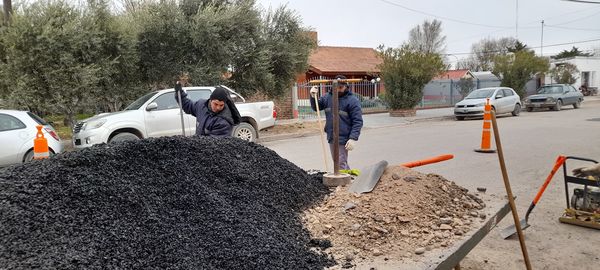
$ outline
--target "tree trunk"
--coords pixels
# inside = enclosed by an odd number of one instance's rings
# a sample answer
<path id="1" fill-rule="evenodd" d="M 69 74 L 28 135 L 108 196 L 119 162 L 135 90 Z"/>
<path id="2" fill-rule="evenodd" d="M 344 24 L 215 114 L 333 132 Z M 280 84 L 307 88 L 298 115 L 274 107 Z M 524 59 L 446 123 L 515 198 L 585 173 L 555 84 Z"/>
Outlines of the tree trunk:
<path id="1" fill-rule="evenodd" d="M 4 16 L 4 22 L 7 26 L 10 22 L 10 19 L 12 11 L 12 0 L 3 0 Z"/>

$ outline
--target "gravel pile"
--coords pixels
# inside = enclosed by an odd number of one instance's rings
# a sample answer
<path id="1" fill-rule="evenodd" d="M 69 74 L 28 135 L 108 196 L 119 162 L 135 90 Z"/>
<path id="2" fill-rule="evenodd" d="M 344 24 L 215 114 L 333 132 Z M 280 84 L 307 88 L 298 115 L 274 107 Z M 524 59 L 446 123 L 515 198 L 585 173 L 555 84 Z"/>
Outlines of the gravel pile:
<path id="1" fill-rule="evenodd" d="M 0 173 L 0 269 L 56 268 L 66 269 L 317 269 L 333 265 L 332 259 L 313 246 L 329 246 L 329 241 L 315 241 L 303 227 L 300 216 L 302 211 L 323 199 L 328 192 L 318 176 L 311 176 L 273 151 L 259 145 L 232 138 L 227 139 L 169 137 L 110 145 L 101 145 L 75 152 L 63 154 L 49 160 L 39 161 L 9 168 Z"/>
<path id="2" fill-rule="evenodd" d="M 443 249 L 460 239 L 476 225 L 485 220 L 486 216 L 482 211 L 486 206 L 484 201 L 464 188 L 435 174 L 425 174 L 399 166 L 392 166 L 387 168 L 373 192 L 362 194 L 348 193 L 348 187 L 339 188 L 334 192 L 321 204 L 306 211 L 303 220 L 315 238 L 331 240 L 332 248 L 325 250 L 339 261 L 343 268 L 352 267 L 352 263 L 368 262 L 375 258 L 382 258 L 397 261 L 423 254 L 433 249 Z"/>

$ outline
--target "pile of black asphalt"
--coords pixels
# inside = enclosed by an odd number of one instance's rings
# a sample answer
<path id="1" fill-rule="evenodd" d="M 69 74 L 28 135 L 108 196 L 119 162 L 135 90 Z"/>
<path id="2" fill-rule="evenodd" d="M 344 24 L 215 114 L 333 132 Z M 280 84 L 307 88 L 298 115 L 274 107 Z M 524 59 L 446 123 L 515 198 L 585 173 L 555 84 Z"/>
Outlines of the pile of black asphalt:
<path id="1" fill-rule="evenodd" d="M 333 260 L 311 244 L 311 236 L 302 225 L 300 215 L 303 210 L 321 201 L 329 193 L 318 175 L 310 175 L 292 163 L 263 146 L 233 138 L 218 139 L 202 137 L 187 137 L 175 136 L 96 146 L 82 150 L 64 153 L 45 160 L 36 161 L 7 168 L 0 173 L 0 268 L 5 269 L 246 269 L 320 269 L 336 264 Z"/>

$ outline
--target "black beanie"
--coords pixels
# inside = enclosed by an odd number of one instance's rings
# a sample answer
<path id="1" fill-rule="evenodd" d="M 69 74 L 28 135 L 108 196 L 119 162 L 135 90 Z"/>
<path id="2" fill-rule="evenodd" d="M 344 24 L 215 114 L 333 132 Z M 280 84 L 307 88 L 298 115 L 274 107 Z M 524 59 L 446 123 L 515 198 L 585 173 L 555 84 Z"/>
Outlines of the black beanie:
<path id="1" fill-rule="evenodd" d="M 210 96 L 210 99 L 213 100 L 217 100 L 222 101 L 224 102 L 229 100 L 229 91 L 223 87 L 217 86 Z"/>

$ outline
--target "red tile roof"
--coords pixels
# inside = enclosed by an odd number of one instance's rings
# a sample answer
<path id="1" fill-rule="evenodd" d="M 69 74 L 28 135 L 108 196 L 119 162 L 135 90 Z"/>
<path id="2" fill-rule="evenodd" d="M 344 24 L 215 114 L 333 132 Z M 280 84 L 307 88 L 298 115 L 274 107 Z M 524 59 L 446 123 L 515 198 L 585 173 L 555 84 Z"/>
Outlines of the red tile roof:
<path id="1" fill-rule="evenodd" d="M 468 69 L 460 69 L 458 70 L 449 70 L 434 78 L 433 80 L 448 80 L 450 79 L 455 80 L 459 80 L 464 77 L 467 76 L 472 78 L 474 77 Z"/>
<path id="2" fill-rule="evenodd" d="M 324 73 L 333 72 L 342 74 L 351 73 L 377 73 L 381 70 L 376 66 L 383 62 L 378 56 L 374 48 L 342 47 L 320 46 L 310 56 L 309 61 L 310 69 L 315 71 L 318 73 Z"/>

